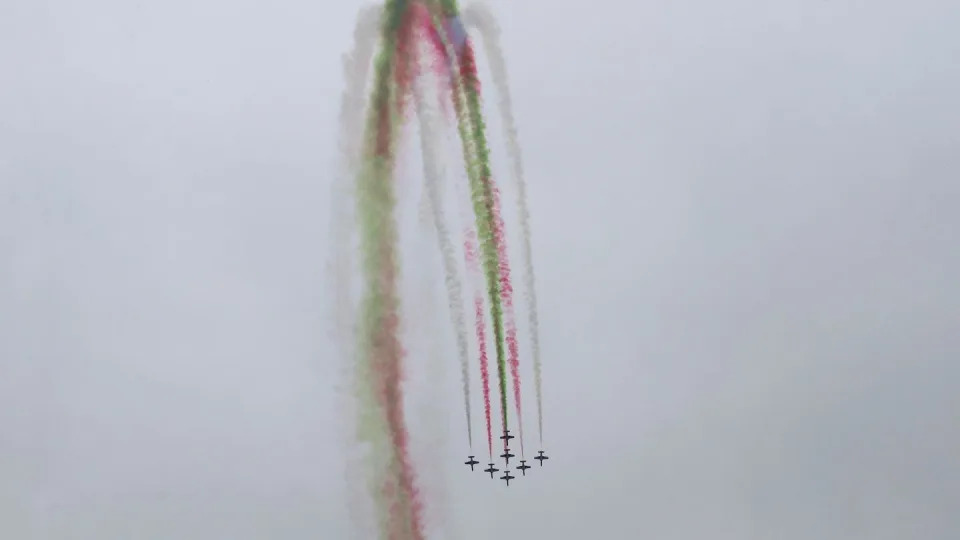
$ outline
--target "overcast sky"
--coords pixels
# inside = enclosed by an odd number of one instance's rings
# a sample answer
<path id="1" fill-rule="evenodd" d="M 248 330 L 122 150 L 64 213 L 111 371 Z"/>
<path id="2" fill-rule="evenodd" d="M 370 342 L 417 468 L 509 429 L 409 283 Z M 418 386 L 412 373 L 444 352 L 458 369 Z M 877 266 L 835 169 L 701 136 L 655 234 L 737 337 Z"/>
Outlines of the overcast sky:
<path id="1" fill-rule="evenodd" d="M 415 433 L 437 538 L 480 540 L 496 538 L 948 539 L 960 529 L 960 127 L 960 14 L 954 1 L 636 1 L 489 0 L 501 24 L 529 187 L 543 344 L 547 466 L 508 489 L 460 466 L 466 454 L 451 341 L 436 344 L 450 361 L 435 387 L 410 390 L 427 419 L 430 400 L 449 410 L 444 438 Z M 163 540 L 352 538 L 336 391 L 340 366 L 327 331 L 330 191 L 337 167 L 337 114 L 343 79 L 340 57 L 349 50 L 360 1 L 2 0 L 0 15 L 0 536 L 13 539 Z M 505 172 L 500 132 L 491 98 L 493 160 Z M 532 392 L 525 395 L 528 452 L 535 443 Z M 449 334 L 446 314 L 425 313 L 436 334 Z M 411 258 L 428 244 L 405 243 Z"/>

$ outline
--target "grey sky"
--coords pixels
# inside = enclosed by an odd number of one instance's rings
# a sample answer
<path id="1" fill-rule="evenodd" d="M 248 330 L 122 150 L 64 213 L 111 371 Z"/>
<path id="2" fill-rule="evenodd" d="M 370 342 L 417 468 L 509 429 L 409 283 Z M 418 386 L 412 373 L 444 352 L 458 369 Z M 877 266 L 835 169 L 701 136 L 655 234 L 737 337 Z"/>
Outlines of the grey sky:
<path id="1" fill-rule="evenodd" d="M 960 528 L 960 388 L 960 286 L 960 182 L 960 41 L 954 1 L 600 2 L 489 0 L 501 24 L 530 193 L 542 328 L 548 466 L 508 489 L 462 470 L 463 440 L 452 343 L 438 400 L 451 409 L 445 448 L 447 530 L 457 538 L 828 538 L 947 539 Z M 339 366 L 326 330 L 329 297 L 324 279 L 342 68 L 360 2 L 171 1 L 156 3 L 7 0 L 0 7 L 0 479 L 0 530 L 5 538 L 71 539 L 350 538 L 334 392 Z M 526 375 L 526 428 L 534 433 L 532 377 Z M 490 98 L 491 135 L 502 172 L 502 140 Z"/>

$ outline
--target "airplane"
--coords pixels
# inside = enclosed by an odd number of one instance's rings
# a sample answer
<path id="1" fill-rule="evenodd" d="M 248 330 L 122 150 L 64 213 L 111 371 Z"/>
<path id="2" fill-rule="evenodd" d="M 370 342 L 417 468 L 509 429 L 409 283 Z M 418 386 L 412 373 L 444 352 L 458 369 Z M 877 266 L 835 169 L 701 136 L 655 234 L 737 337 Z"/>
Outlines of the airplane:
<path id="1" fill-rule="evenodd" d="M 517 467 L 517 469 L 522 471 L 522 472 L 525 477 L 525 471 L 530 468 L 532 468 L 530 466 L 525 464 L 526 460 L 522 460 L 520 461 L 521 465 Z"/>
<path id="2" fill-rule="evenodd" d="M 540 464 L 541 468 L 543 464 L 543 460 L 549 459 L 549 457 L 544 455 L 544 451 L 540 450 L 539 453 L 540 455 L 533 458 L 539 460 Z"/>
<path id="3" fill-rule="evenodd" d="M 506 471 L 504 476 L 500 477 L 500 479 L 505 480 L 507 486 L 509 486 L 509 482 L 510 480 L 515 478 L 516 477 L 510 475 L 509 471 Z"/>
<path id="4" fill-rule="evenodd" d="M 509 434 L 509 430 L 504 430 L 504 435 L 500 436 L 499 438 L 508 442 L 511 439 L 515 438 L 514 436 L 510 435 Z"/>
<path id="5" fill-rule="evenodd" d="M 489 463 L 489 468 L 484 470 L 484 472 L 488 472 L 492 480 L 494 473 L 499 471 L 499 469 L 495 468 L 494 469 L 493 463 Z"/>
<path id="6" fill-rule="evenodd" d="M 505 449 L 504 455 L 503 453 L 499 456 L 505 458 L 505 462 L 508 466 L 509 464 L 509 460 L 511 457 L 515 457 L 515 455 L 510 453 L 509 449 Z"/>
<path id="7" fill-rule="evenodd" d="M 479 462 L 474 459 L 474 456 L 470 455 L 472 456 L 468 456 L 469 460 L 465 462 L 465 464 L 470 466 L 472 471 L 474 470 L 474 466 L 479 463 Z"/>

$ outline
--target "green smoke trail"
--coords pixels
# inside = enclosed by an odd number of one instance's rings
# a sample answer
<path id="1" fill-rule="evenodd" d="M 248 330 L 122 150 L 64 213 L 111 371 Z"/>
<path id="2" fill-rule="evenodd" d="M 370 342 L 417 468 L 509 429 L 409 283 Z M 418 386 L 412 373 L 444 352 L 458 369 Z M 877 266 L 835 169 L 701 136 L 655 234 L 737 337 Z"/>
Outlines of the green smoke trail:
<path id="1" fill-rule="evenodd" d="M 434 120 L 427 106 L 421 84 L 415 83 L 415 98 L 421 136 L 421 146 L 428 205 L 431 211 L 441 253 L 449 307 L 452 317 L 461 369 L 461 378 L 469 445 L 472 449 L 472 416 L 470 396 L 469 355 L 461 285 L 455 253 L 443 209 L 440 188 L 441 173 L 436 154 L 437 143 L 433 125 Z"/>
<path id="2" fill-rule="evenodd" d="M 507 138 L 507 149 L 512 166 L 512 175 L 517 188 L 523 251 L 525 291 L 527 299 L 534 373 L 534 380 L 537 408 L 539 439 L 543 443 L 542 376 L 539 333 L 538 303 L 536 295 L 535 276 L 532 257 L 530 216 L 520 148 L 517 138 L 517 133 L 503 52 L 499 44 L 499 29 L 487 6 L 475 3 L 464 9 L 463 17 L 468 27 L 475 27 L 480 31 L 499 98 L 499 107 Z"/>
<path id="3" fill-rule="evenodd" d="M 479 95 L 476 90 L 478 83 L 475 73 L 468 73 L 461 75 L 466 81 L 465 92 L 475 150 L 475 179 L 471 187 L 475 212 L 483 216 L 482 228 L 478 230 L 484 254 L 484 265 L 491 302 L 491 309 L 498 369 L 498 377 L 504 430 L 508 429 L 507 414 L 507 384 L 504 329 L 499 274 L 499 258 L 494 236 L 492 193 L 489 184 L 490 175 L 489 156 L 485 136 L 485 125 L 480 109 Z M 469 45 L 463 55 L 472 55 Z"/>
<path id="4" fill-rule="evenodd" d="M 373 62 L 373 86 L 367 102 L 366 126 L 362 137 L 352 135 L 353 126 L 362 125 L 359 112 L 355 123 L 341 118 L 343 150 L 354 176 L 363 288 L 357 326 L 358 344 L 355 348 L 358 404 L 358 435 L 364 445 L 380 536 L 392 540 L 423 539 L 422 512 L 409 457 L 401 378 L 403 355 L 399 340 L 398 233 L 394 217 L 396 202 L 394 175 L 398 133 L 411 98 L 423 114 L 423 100 L 416 88 L 417 29 L 430 30 L 430 38 L 442 42 L 445 60 L 457 66 L 450 70 L 449 88 L 457 119 L 473 211 L 490 306 L 499 377 L 503 428 L 507 429 L 508 411 L 506 343 L 509 339 L 505 318 L 511 290 L 502 243 L 490 166 L 474 53 L 461 24 L 455 0 L 387 0 L 378 14 L 380 28 L 379 51 Z M 434 168 L 432 153 L 435 149 L 426 126 L 421 123 L 428 205 L 432 211 L 442 252 L 445 248 L 444 217 L 440 211 L 439 173 Z M 468 437 L 472 436 L 468 378 L 464 369 L 464 392 Z M 344 102 L 344 110 L 354 110 L 362 105 L 358 88 Z M 447 279 L 449 302 L 462 305 L 457 284 Z M 347 282 L 347 266 L 339 268 L 338 283 Z M 337 306 L 346 306 L 349 295 L 345 286 Z M 358 66 L 353 80 L 363 80 Z M 515 382 L 518 413 L 519 420 L 519 388 Z M 354 140 L 362 141 L 362 148 L 354 149 Z M 349 330 L 341 318 L 341 330 Z M 446 263 L 445 274 L 453 276 Z M 517 366 L 511 351 L 511 364 Z"/>
<path id="5" fill-rule="evenodd" d="M 400 387 L 400 364 L 401 352 L 397 336 L 398 301 L 396 287 L 396 251 L 397 235 L 394 216 L 395 199 L 392 178 L 401 101 L 407 89 L 403 84 L 403 74 L 409 67 L 409 17 L 407 0 L 395 0 L 386 2 L 381 21 L 381 49 L 374 62 L 374 83 L 371 96 L 363 163 L 357 179 L 357 198 L 365 288 L 360 323 L 360 370 L 373 388 L 365 396 L 378 400 L 380 419 L 374 420 L 373 407 L 365 407 L 363 420 L 380 428 L 378 435 L 368 434 L 376 461 L 389 463 L 387 473 L 378 475 L 383 490 L 378 498 L 378 513 L 382 535 L 393 538 L 423 538 L 420 510 L 407 453 Z"/>
<path id="6" fill-rule="evenodd" d="M 356 318 L 350 298 L 352 257 L 352 216 L 345 201 L 352 197 L 361 155 L 359 145 L 362 139 L 365 105 L 364 90 L 377 41 L 381 10 L 381 6 L 371 6 L 361 11 L 356 23 L 353 51 L 342 59 L 346 82 L 341 101 L 339 137 L 342 163 L 342 171 L 337 180 L 331 213 L 333 220 L 332 228 L 333 254 L 332 283 L 335 302 L 335 338 L 338 343 L 349 374 L 343 378 L 351 382 L 352 389 L 343 396 L 345 402 L 341 405 L 347 412 L 358 406 L 360 410 L 354 413 L 376 410 L 376 404 L 368 384 L 368 376 L 359 371 L 364 367 L 357 360 L 353 337 Z M 366 415 L 364 420 L 348 427 L 345 422 L 341 429 L 353 428 L 357 432 L 340 437 L 344 443 L 347 462 L 345 483 L 349 494 L 346 502 L 350 519 L 356 531 L 366 530 L 370 520 L 360 513 L 365 505 L 364 484 L 368 479 L 358 482 L 356 471 L 380 471 L 382 464 L 373 463 L 373 455 L 363 456 L 353 445 L 356 440 L 364 441 L 385 433 L 385 427 L 377 424 L 379 417 Z M 377 496 L 377 503 L 383 502 Z"/>
<path id="7" fill-rule="evenodd" d="M 498 368 L 498 374 L 503 430 L 508 429 L 508 407 L 507 402 L 505 342 L 499 275 L 499 259 L 493 233 L 493 199 L 490 184 L 491 171 L 479 96 L 479 85 L 469 44 L 465 47 L 462 55 L 454 49 L 444 23 L 446 19 L 457 17 L 459 12 L 456 1 L 451 0 L 431 1 L 432 9 L 433 21 L 453 68 L 451 74 L 453 82 L 452 97 L 458 120 L 458 129 L 463 147 L 477 227 L 477 232 L 482 252 L 482 261 L 487 283 Z M 461 61 L 465 61 L 466 65 L 460 66 Z"/>

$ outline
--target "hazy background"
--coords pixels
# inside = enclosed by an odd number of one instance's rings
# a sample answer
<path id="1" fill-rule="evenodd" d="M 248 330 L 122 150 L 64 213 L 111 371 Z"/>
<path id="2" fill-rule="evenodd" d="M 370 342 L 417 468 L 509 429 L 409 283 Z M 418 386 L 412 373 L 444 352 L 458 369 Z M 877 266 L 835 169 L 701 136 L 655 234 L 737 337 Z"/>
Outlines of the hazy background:
<path id="1" fill-rule="evenodd" d="M 501 23 L 529 183 L 541 312 L 548 463 L 535 477 L 509 487 L 467 473 L 454 366 L 449 366 L 448 523 L 456 538 L 897 539 L 948 539 L 960 531 L 960 181 L 960 14 L 954 1 L 606 1 L 490 0 Z M 342 68 L 360 1 L 171 0 L 164 2 L 3 0 L 0 4 L 0 536 L 16 539 L 349 539 L 333 387 L 338 367 L 326 332 L 329 290 L 324 281 Z M 533 400 L 527 399 L 527 431 L 534 431 Z"/>

